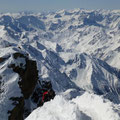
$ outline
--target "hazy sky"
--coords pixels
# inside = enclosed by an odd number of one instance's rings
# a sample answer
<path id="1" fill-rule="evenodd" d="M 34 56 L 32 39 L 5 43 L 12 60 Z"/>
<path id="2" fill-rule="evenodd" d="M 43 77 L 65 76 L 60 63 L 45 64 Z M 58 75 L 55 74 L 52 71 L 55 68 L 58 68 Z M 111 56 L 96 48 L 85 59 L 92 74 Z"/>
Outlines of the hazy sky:
<path id="1" fill-rule="evenodd" d="M 40 12 L 43 11 L 52 11 L 64 9 L 72 9 L 77 8 L 94 9 L 120 9 L 120 0 L 0 0 L 0 12 L 11 12 L 28 11 Z"/>

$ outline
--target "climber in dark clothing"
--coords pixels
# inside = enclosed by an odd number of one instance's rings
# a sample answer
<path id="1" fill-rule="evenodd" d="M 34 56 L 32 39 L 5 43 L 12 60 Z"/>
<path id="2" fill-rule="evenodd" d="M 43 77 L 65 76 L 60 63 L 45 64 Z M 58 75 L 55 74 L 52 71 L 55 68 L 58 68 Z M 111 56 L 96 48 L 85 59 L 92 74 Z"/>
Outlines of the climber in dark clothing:
<path id="1" fill-rule="evenodd" d="M 41 90 L 41 96 L 42 98 L 39 102 L 38 106 L 42 106 L 45 102 L 49 101 L 55 97 L 55 93 L 52 88 L 52 86 L 50 82 L 45 82 L 47 81 L 44 82 L 42 87 L 44 88 L 42 89 Z"/>
<path id="2" fill-rule="evenodd" d="M 32 96 L 32 101 L 35 103 L 37 103 L 37 107 L 38 107 L 42 106 L 45 102 L 49 101 L 55 97 L 55 93 L 52 87 L 52 85 L 50 81 L 43 81 L 40 83 L 41 87 L 42 88 L 37 88 L 37 86 Z"/>
<path id="3" fill-rule="evenodd" d="M 42 99 L 42 103 L 49 101 L 54 98 L 55 94 L 55 92 L 51 89 L 52 90 L 45 91 L 43 94 Z"/>

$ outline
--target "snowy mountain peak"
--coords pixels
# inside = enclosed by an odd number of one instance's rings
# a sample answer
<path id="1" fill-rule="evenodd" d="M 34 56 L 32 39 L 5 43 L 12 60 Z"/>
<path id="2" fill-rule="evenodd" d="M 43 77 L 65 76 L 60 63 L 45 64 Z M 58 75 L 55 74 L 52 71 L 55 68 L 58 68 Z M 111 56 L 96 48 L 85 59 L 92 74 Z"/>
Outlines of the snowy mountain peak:
<path id="1" fill-rule="evenodd" d="M 40 112 L 41 119 L 50 120 L 51 118 L 57 120 L 57 118 L 61 120 L 77 120 L 80 118 L 84 120 L 119 120 L 120 86 L 120 61 L 119 63 L 120 55 L 120 10 L 93 10 L 75 9 L 73 10 L 66 10 L 49 13 L 29 13 L 1 14 L 0 17 L 0 112 L 1 120 L 14 120 L 33 119 L 38 119 L 36 114 Z M 59 107 L 59 111 L 50 108 L 52 107 Z M 36 110 L 28 117 L 28 116 L 35 108 L 39 108 Z M 72 113 L 70 117 L 68 113 Z M 68 106 L 69 110 L 65 107 Z M 103 110 L 105 112 L 99 112 Z M 52 114 L 55 113 L 55 116 Z M 104 114 L 104 117 L 101 115 Z"/>

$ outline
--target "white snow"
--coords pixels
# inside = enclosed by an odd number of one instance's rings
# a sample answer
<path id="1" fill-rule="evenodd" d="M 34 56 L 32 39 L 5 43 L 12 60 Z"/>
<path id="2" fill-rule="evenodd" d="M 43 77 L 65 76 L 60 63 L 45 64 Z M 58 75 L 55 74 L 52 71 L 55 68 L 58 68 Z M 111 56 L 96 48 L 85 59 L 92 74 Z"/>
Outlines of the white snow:
<path id="1" fill-rule="evenodd" d="M 28 118 L 24 119 L 27 120 L 118 120 L 120 119 L 118 113 L 116 113 L 116 111 L 114 107 L 116 106 L 118 106 L 113 104 L 107 100 L 104 100 L 103 98 L 96 95 L 85 92 L 87 93 L 82 94 L 84 95 L 78 96 L 78 97 L 71 100 L 66 99 L 66 98 L 61 95 L 56 96 L 53 101 L 52 99 L 51 101 L 44 104 L 43 107 L 41 107 L 35 110 L 30 114 Z"/>
<path id="2" fill-rule="evenodd" d="M 24 69 L 25 62 L 25 58 L 18 58 L 15 60 L 12 55 L 13 53 L 17 52 L 21 52 L 24 54 L 28 54 L 29 58 L 35 60 L 37 63 L 39 78 L 40 81 L 45 80 L 51 81 L 54 90 L 56 94 L 55 99 L 49 102 L 45 103 L 42 107 L 35 110 L 33 112 L 26 120 L 120 120 L 120 94 L 120 74 L 120 61 L 120 10 L 90 10 L 77 9 L 73 10 L 64 10 L 52 13 L 43 14 L 43 13 L 34 14 L 22 13 L 12 13 L 0 14 L 0 58 L 6 58 L 6 60 L 0 63 L 0 89 L 4 90 L 0 95 L 0 120 L 7 120 L 8 116 L 7 112 L 13 108 L 12 101 L 10 101 L 10 97 L 18 97 L 22 96 L 22 94 L 18 84 L 19 78 L 18 74 L 8 67 L 12 63 L 19 67 L 22 63 Z M 30 99 L 25 100 L 25 105 L 30 107 L 32 111 L 37 105 L 33 103 Z"/>

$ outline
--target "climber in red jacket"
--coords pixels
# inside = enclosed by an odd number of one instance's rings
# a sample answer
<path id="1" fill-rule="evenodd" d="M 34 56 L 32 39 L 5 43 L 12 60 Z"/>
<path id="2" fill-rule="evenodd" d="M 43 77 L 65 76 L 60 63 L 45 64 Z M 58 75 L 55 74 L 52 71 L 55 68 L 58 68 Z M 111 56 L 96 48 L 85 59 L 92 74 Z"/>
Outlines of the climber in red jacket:
<path id="1" fill-rule="evenodd" d="M 42 99 L 42 103 L 49 101 L 54 98 L 55 94 L 56 93 L 52 90 L 47 90 L 49 91 L 45 91 L 43 94 Z"/>
<path id="2" fill-rule="evenodd" d="M 44 92 L 42 97 L 42 101 L 44 104 L 45 99 L 48 94 L 48 91 L 47 91 L 45 92 Z"/>

